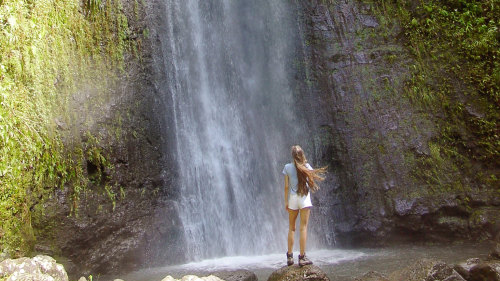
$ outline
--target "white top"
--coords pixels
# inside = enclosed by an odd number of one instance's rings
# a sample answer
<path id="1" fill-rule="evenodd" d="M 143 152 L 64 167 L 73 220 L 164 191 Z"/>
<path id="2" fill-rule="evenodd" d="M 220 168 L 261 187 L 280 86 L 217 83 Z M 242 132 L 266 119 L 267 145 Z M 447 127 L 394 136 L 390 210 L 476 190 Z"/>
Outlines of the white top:
<path id="1" fill-rule="evenodd" d="M 298 188 L 298 180 L 296 168 L 294 163 L 293 162 L 285 165 L 283 171 L 281 172 L 285 175 L 288 175 L 289 179 L 289 193 L 292 194 L 297 194 Z M 308 164 L 310 163 L 306 163 L 305 165 L 309 170 L 313 170 L 313 168 Z"/>

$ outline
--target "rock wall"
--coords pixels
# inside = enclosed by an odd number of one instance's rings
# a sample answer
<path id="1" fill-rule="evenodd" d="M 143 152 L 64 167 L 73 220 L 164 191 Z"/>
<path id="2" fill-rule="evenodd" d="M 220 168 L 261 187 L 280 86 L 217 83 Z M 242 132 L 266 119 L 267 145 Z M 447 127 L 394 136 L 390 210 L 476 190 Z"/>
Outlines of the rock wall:
<path id="1" fill-rule="evenodd" d="M 182 225 L 178 218 L 175 201 L 177 197 L 176 184 L 176 167 L 167 147 L 172 146 L 169 125 L 168 102 L 162 98 L 165 80 L 161 64 L 156 63 L 161 55 L 158 37 L 161 32 L 162 14 L 165 10 L 160 1 L 152 1 L 140 4 L 136 1 L 122 1 L 125 15 L 128 19 L 130 40 L 136 41 L 137 53 L 128 50 L 125 59 L 125 70 L 114 85 L 111 95 L 103 104 L 91 105 L 90 110 L 85 108 L 85 98 L 96 94 L 91 86 L 78 94 L 83 100 L 74 100 L 74 107 L 80 121 L 62 129 L 70 131 L 75 140 L 84 143 L 84 147 L 95 148 L 106 158 L 108 165 L 99 167 L 91 159 L 87 159 L 86 175 L 89 179 L 88 185 L 75 201 L 69 186 L 54 193 L 52 199 L 43 203 L 45 217 L 34 219 L 33 223 L 37 233 L 36 251 L 54 256 L 63 263 L 71 276 L 109 273 L 124 269 L 131 270 L 142 267 L 178 263 L 184 260 Z M 100 174 L 98 168 L 103 170 Z"/>
<path id="2" fill-rule="evenodd" d="M 385 18 L 380 16 L 381 6 L 366 1 L 313 1 L 301 2 L 306 58 L 305 63 L 307 70 L 303 78 L 310 87 L 302 98 L 308 106 L 316 160 L 330 166 L 332 174 L 317 199 L 320 212 L 336 226 L 329 236 L 340 245 L 380 244 L 416 240 L 447 241 L 455 239 L 488 239 L 495 236 L 499 229 L 499 201 L 498 190 L 493 186 L 486 186 L 470 178 L 464 169 L 457 168 L 452 159 L 444 157 L 436 141 L 439 137 L 438 120 L 445 118 L 442 114 L 416 105 L 405 96 L 405 87 L 412 74 L 410 66 L 415 59 L 407 47 L 404 30 L 395 14 Z M 435 185 L 421 175 L 433 172 L 437 179 Z M 318 231 L 327 231 L 320 227 L 326 222 L 316 219 L 314 226 Z"/>

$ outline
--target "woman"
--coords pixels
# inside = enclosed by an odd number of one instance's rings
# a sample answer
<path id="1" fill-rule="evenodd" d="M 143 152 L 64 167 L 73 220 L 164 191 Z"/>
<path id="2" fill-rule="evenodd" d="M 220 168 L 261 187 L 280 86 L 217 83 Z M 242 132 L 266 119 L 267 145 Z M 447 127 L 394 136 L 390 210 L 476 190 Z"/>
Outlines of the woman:
<path id="1" fill-rule="evenodd" d="M 310 212 L 312 205 L 310 195 L 310 191 L 314 192 L 319 189 L 315 181 L 321 181 L 325 178 L 321 176 L 325 173 L 326 168 L 314 169 L 309 165 L 301 147 L 296 145 L 291 148 L 293 162 L 286 164 L 283 170 L 285 177 L 285 208 L 289 214 L 288 248 L 287 255 L 287 265 L 290 266 L 294 264 L 293 255 L 293 248 L 296 220 L 300 212 L 300 243 L 299 266 L 309 265 L 313 263 L 305 256 L 305 249 L 307 237 L 307 228 Z"/>

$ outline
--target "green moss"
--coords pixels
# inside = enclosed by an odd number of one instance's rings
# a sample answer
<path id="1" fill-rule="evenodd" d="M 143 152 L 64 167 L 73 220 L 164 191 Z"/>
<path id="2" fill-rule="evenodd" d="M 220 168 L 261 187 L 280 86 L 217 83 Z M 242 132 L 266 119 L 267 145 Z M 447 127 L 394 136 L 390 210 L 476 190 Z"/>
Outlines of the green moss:
<path id="1" fill-rule="evenodd" d="M 32 218 L 42 212 L 36 205 L 46 198 L 57 188 L 61 188 L 70 183 L 76 199 L 80 190 L 86 186 L 85 173 L 85 150 L 79 142 L 56 128 L 70 125 L 78 118 L 70 107 L 69 102 L 82 86 L 89 81 L 105 93 L 114 77 L 115 70 L 124 68 L 123 55 L 129 44 L 126 39 L 128 33 L 127 20 L 122 11 L 121 3 L 117 0 L 102 2 L 98 0 L 84 0 L 82 8 L 79 1 L 47 0 L 31 1 L 5 0 L 0 3 L 0 219 L 0 251 L 6 251 L 16 256 L 28 253 L 36 240 L 31 226 Z M 102 79 L 103 75 L 111 78 Z"/>
<path id="2" fill-rule="evenodd" d="M 483 184 L 488 187 L 498 186 L 498 180 L 495 175 L 500 159 L 500 137 L 498 130 L 500 87 L 500 48 L 498 39 L 500 7 L 498 0 L 478 1 L 451 1 L 439 0 L 415 1 L 385 0 L 381 2 L 366 0 L 380 25 L 373 31 L 377 37 L 393 34 L 400 27 L 399 35 L 411 55 L 412 61 L 408 66 L 408 70 L 411 75 L 404 85 L 404 96 L 417 108 L 423 112 L 430 112 L 428 119 L 436 124 L 440 134 L 429 143 L 430 156 L 405 155 L 405 163 L 415 171 L 413 177 L 419 182 L 423 181 L 433 190 L 441 192 L 452 190 L 465 190 L 471 187 L 463 179 L 467 177 L 475 179 L 476 183 Z M 391 64 L 394 57 L 388 54 L 385 59 Z"/>

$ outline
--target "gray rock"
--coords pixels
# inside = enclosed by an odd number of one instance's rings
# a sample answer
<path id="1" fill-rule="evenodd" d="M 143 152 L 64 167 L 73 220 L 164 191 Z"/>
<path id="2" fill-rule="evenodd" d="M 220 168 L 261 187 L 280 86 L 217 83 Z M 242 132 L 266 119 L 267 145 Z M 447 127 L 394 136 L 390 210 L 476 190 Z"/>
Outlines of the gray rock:
<path id="1" fill-rule="evenodd" d="M 461 275 L 448 265 L 444 262 L 426 259 L 423 259 L 416 262 L 412 265 L 408 267 L 393 273 L 389 276 L 389 280 L 402 281 L 423 281 L 421 280 L 430 281 L 466 281 Z"/>
<path id="2" fill-rule="evenodd" d="M 258 279 L 254 272 L 247 270 L 236 270 L 232 271 L 217 271 L 210 274 L 218 277 L 226 281 L 258 281 Z"/>
<path id="3" fill-rule="evenodd" d="M 319 267 L 312 265 L 311 265 L 301 267 L 297 266 L 285 266 L 273 272 L 268 279 L 268 281 L 281 281 L 290 280 L 299 281 L 303 280 L 314 281 L 322 281 L 331 280 L 327 276 Z"/>
<path id="4" fill-rule="evenodd" d="M 83 277 L 83 276 L 79 278 L 78 281 L 87 281 L 86 277 Z"/>
<path id="5" fill-rule="evenodd" d="M 448 265 L 442 262 L 437 262 L 439 263 L 434 264 L 427 276 L 425 280 L 428 281 L 439 281 L 443 280 L 450 281 L 465 281 L 465 279 L 458 273 L 452 268 Z"/>
<path id="6" fill-rule="evenodd" d="M 0 263 L 0 279 L 4 277 L 6 281 L 22 280 L 29 281 L 27 280 L 40 281 L 68 281 L 68 276 L 63 266 L 59 264 L 52 258 L 48 256 L 39 255 L 33 258 L 29 258 L 9 259 L 5 260 Z"/>
<path id="7" fill-rule="evenodd" d="M 476 265 L 480 263 L 480 262 L 479 258 L 469 258 L 465 263 L 461 263 L 454 266 L 455 271 L 457 271 L 464 279 L 469 280 L 470 276 L 470 269 Z"/>

